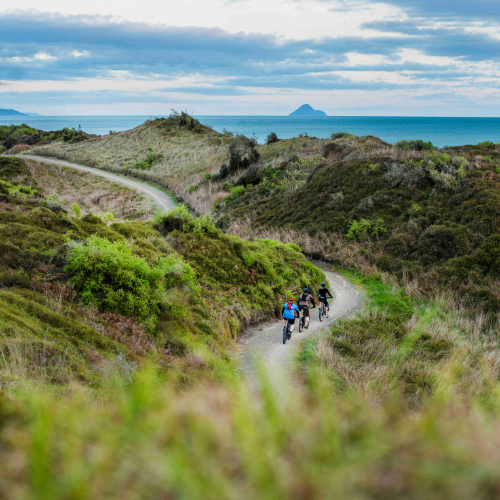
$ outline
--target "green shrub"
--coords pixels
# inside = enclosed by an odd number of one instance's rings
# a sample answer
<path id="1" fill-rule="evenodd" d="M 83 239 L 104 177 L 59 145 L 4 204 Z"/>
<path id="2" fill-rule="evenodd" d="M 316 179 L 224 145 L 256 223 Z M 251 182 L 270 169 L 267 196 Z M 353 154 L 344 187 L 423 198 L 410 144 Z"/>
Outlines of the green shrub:
<path id="1" fill-rule="evenodd" d="M 374 221 L 364 219 L 360 219 L 359 221 L 356 220 L 351 223 L 348 231 L 346 235 L 346 239 L 362 241 L 367 239 L 371 236 L 376 236 L 387 232 L 387 230 L 384 226 L 384 222 L 383 219 L 379 219 L 374 222 Z"/>
<path id="2" fill-rule="evenodd" d="M 403 140 L 396 143 L 395 148 L 404 151 L 429 151 L 435 149 L 435 146 L 430 142 L 425 142 L 421 140 L 414 140 L 406 141 L 408 140 Z"/>
<path id="3" fill-rule="evenodd" d="M 495 146 L 495 143 L 492 141 L 483 141 L 485 142 L 480 142 L 476 145 L 479 146 Z"/>
<path id="4" fill-rule="evenodd" d="M 71 206 L 71 210 L 76 214 L 74 215 L 78 218 L 81 218 L 81 209 L 78 203 L 74 202 Z"/>
<path id="5" fill-rule="evenodd" d="M 330 135 L 332 140 L 348 138 L 352 137 L 356 137 L 354 135 L 346 132 L 335 132 Z"/>
<path id="6" fill-rule="evenodd" d="M 193 270 L 178 255 L 172 254 L 157 261 L 154 265 L 150 265 L 146 260 L 133 254 L 129 244 L 121 241 L 113 242 L 98 236 L 92 236 L 86 242 L 73 244 L 68 254 L 68 265 L 64 268 L 70 277 L 70 281 L 79 293 L 81 299 L 85 304 L 94 305 L 105 311 L 116 311 L 126 315 L 137 317 L 144 321 L 148 319 L 156 319 L 162 294 L 169 288 L 181 283 L 193 285 L 194 275 Z"/>
<path id="7" fill-rule="evenodd" d="M 197 188 L 198 190 L 198 185 L 192 185 L 188 187 L 186 191 L 188 193 L 194 192 Z"/>
<path id="8" fill-rule="evenodd" d="M 145 160 L 141 161 L 143 162 L 137 162 L 134 167 L 140 169 L 145 170 L 149 170 L 155 162 L 156 162 L 162 159 L 163 155 L 153 153 L 153 152 L 152 148 L 148 147 L 147 150 L 149 154 L 148 155 Z"/>
<path id="9" fill-rule="evenodd" d="M 466 251 L 467 235 L 467 231 L 465 227 L 453 228 L 441 225 L 432 225 L 420 237 L 417 246 L 418 253 L 423 264 L 427 265 L 436 263 L 443 260 L 446 260 L 459 255 L 463 255 Z"/>
<path id="10" fill-rule="evenodd" d="M 245 186 L 236 186 L 232 188 L 231 189 L 231 193 L 229 197 L 232 200 L 236 199 L 240 197 L 244 194 L 246 189 Z"/>

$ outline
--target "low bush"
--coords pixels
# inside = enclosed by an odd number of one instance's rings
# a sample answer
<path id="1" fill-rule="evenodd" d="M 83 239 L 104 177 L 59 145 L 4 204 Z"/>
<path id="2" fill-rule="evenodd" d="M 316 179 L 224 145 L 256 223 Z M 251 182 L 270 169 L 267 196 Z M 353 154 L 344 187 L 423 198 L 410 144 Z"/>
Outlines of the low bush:
<path id="1" fill-rule="evenodd" d="M 271 144 L 276 143 L 279 141 L 278 137 L 276 133 L 273 132 L 268 135 L 266 140 L 266 144 Z"/>
<path id="2" fill-rule="evenodd" d="M 146 320 L 157 319 L 162 294 L 169 288 L 180 284 L 193 285 L 193 272 L 189 265 L 173 254 L 160 259 L 152 265 L 142 258 L 133 254 L 130 245 L 121 241 L 112 242 L 99 236 L 92 236 L 86 242 L 70 244 L 68 255 L 68 264 L 65 268 L 70 281 L 78 292 L 82 301 L 88 305 L 94 305 L 105 311 L 112 311 Z"/>

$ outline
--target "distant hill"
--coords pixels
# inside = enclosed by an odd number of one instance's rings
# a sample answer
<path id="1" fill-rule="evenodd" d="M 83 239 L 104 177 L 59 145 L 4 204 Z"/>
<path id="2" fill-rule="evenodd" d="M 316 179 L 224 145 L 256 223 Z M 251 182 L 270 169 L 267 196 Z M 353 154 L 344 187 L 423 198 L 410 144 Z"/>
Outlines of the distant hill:
<path id="1" fill-rule="evenodd" d="M 0 116 L 28 116 L 27 114 L 21 113 L 15 110 L 11 109 L 0 109 Z"/>
<path id="2" fill-rule="evenodd" d="M 302 106 L 288 116 L 327 116 L 327 114 L 323 111 L 318 110 L 314 110 L 310 105 L 306 104 L 302 105 Z"/>

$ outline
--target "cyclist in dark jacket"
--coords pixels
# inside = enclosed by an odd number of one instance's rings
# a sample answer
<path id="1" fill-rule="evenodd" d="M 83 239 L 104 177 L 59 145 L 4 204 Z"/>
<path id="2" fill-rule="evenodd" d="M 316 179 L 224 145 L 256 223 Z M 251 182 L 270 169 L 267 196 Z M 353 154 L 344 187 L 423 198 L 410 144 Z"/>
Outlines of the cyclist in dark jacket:
<path id="1" fill-rule="evenodd" d="M 304 288 L 303 293 L 299 297 L 299 302 L 298 307 L 301 314 L 305 316 L 305 328 L 307 329 L 309 326 L 310 319 L 309 306 L 310 300 L 315 308 L 316 306 L 315 301 L 308 288 Z"/>
<path id="2" fill-rule="evenodd" d="M 326 283 L 322 281 L 319 291 L 319 302 L 321 302 L 325 304 L 325 311 L 327 319 L 329 316 L 329 304 L 327 299 L 327 295 L 328 296 L 333 299 L 333 297 L 330 292 L 326 287 Z"/>

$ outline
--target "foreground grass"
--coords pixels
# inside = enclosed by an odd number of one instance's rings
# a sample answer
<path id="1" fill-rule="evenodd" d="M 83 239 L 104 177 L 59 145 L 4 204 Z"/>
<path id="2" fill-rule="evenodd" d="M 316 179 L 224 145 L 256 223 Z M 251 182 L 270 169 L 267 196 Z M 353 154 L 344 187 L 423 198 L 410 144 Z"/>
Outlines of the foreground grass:
<path id="1" fill-rule="evenodd" d="M 259 394 L 252 392 L 227 364 L 221 365 L 207 348 L 193 346 L 195 357 L 219 376 L 185 388 L 179 382 L 180 372 L 166 372 L 152 365 L 131 372 L 127 377 L 115 371 L 96 391 L 75 383 L 60 389 L 41 383 L 26 386 L 8 398 L 0 395 L 0 494 L 6 498 L 35 499 L 177 498 L 186 499 L 306 498 L 479 499 L 497 498 L 500 485 L 499 449 L 500 441 L 500 388 L 496 350 L 487 349 L 494 339 L 481 329 L 471 333 L 481 325 L 442 298 L 431 302 L 417 301 L 375 277 L 369 278 L 347 273 L 348 277 L 365 288 L 368 299 L 364 314 L 335 324 L 326 336 L 308 340 L 300 356 L 307 383 L 304 388 L 291 380 L 287 399 L 273 392 L 265 372 L 260 368 Z M 425 369 L 429 384 L 423 389 L 398 376 L 402 370 Z M 448 341 L 445 356 L 440 343 L 437 350 L 423 347 L 440 339 Z"/>
<path id="2" fill-rule="evenodd" d="M 443 397 L 443 391 L 430 398 L 422 412 L 413 412 L 397 397 L 376 405 L 355 394 L 334 396 L 328 379 L 324 378 L 308 394 L 290 387 L 289 400 L 279 401 L 265 382 L 259 398 L 238 380 L 229 378 L 224 384 L 198 386 L 189 391 L 177 393 L 174 381 L 165 380 L 152 368 L 136 373 L 131 383 L 116 379 L 99 395 L 75 386 L 62 397 L 49 391 L 25 391 L 14 404 L 1 401 L 0 493 L 5 497 L 25 499 L 178 498 L 248 499 L 259 498 L 385 498 L 446 499 L 495 498 L 500 482 L 498 463 L 499 428 L 498 395 L 491 395 L 492 410 L 457 397 Z"/>

